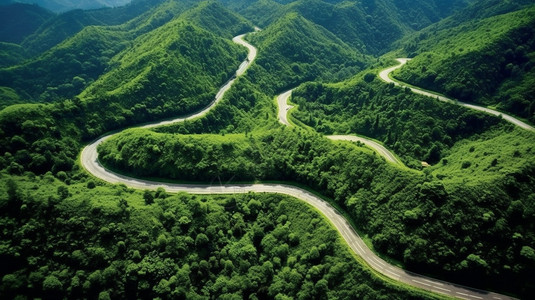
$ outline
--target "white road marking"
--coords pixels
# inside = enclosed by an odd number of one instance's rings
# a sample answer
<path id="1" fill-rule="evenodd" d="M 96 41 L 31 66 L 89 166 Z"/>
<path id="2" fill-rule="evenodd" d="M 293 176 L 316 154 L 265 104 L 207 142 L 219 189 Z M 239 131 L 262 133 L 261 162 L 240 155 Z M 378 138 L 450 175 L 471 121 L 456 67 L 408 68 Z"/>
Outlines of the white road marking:
<path id="1" fill-rule="evenodd" d="M 439 282 L 432 281 L 427 279 L 423 279 L 424 281 L 434 284 L 442 286 L 445 285 Z"/>
<path id="2" fill-rule="evenodd" d="M 412 279 L 413 282 L 427 286 L 431 287 L 433 285 L 426 283 L 416 280 Z"/>
<path id="3" fill-rule="evenodd" d="M 484 299 L 481 297 L 472 295 L 460 292 L 456 292 L 456 294 L 457 294 L 470 297 L 478 299 Z"/>
<path id="4" fill-rule="evenodd" d="M 451 290 L 436 286 L 433 286 L 434 288 L 442 290 L 447 292 L 451 292 Z"/>

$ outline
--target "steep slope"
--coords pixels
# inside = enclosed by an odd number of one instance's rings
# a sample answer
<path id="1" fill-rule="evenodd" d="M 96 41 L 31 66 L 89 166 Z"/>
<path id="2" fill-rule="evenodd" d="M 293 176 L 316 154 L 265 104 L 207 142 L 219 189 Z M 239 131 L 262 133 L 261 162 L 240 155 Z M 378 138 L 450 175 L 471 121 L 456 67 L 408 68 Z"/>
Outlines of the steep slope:
<path id="1" fill-rule="evenodd" d="M 226 39 L 221 38 L 192 24 L 181 18 L 177 18 L 161 27 L 135 40 L 131 46 L 114 57 L 111 62 L 112 67 L 110 71 L 102 76 L 79 96 L 92 103 L 114 103 L 135 114 L 137 119 L 152 115 L 162 117 L 191 112 L 209 104 L 213 99 L 217 88 L 227 80 L 237 68 L 241 60 L 245 58 L 246 50 Z"/>
<path id="2" fill-rule="evenodd" d="M 63 12 L 71 10 L 80 9 L 93 9 L 107 7 L 117 7 L 125 5 L 131 2 L 131 0 L 14 0 L 17 2 L 33 4 L 36 4 L 49 10 L 56 12 Z"/>
<path id="3" fill-rule="evenodd" d="M 54 14 L 35 5 L 19 4 L 10 4 L 12 5 L 0 6 L 0 42 L 18 43 L 22 42 L 25 37 L 31 34 L 41 26 L 45 22 L 54 16 Z"/>
<path id="4" fill-rule="evenodd" d="M 71 98 L 79 93 L 90 83 L 96 79 L 106 69 L 110 58 L 124 48 L 127 40 L 127 34 L 123 32 L 99 27 L 89 26 L 72 38 L 48 51 L 36 59 L 15 67 L 0 70 L 0 86 L 5 86 L 14 89 L 22 98 L 48 102 L 66 98 Z"/>
<path id="5" fill-rule="evenodd" d="M 26 57 L 26 51 L 20 46 L 16 44 L 0 42 L 0 68 L 4 68 L 22 63 Z"/>
<path id="6" fill-rule="evenodd" d="M 259 72 L 252 70 L 254 78 L 260 82 L 270 82 L 265 85 L 265 89 L 278 91 L 283 88 L 294 86 L 304 81 L 317 79 L 332 80 L 350 75 L 353 71 L 361 69 L 365 63 L 366 57 L 356 51 L 323 28 L 309 21 L 295 13 L 289 13 L 251 38 L 252 42 L 259 48 L 259 56 L 257 60 L 257 65 L 264 70 Z M 348 73 L 340 73 L 341 70 Z"/>
<path id="7" fill-rule="evenodd" d="M 82 10 L 76 10 L 67 12 L 50 19 L 46 22 L 35 32 L 23 41 L 22 45 L 31 55 L 37 55 L 51 48 L 79 32 L 86 26 L 97 25 L 117 25 L 122 24 L 139 16 L 153 10 L 157 10 L 160 3 L 166 0 L 137 0 L 126 6 L 86 11 Z M 188 1 L 180 1 L 180 3 Z"/>
<path id="8" fill-rule="evenodd" d="M 8 87 L 11 91 L 10 95 L 14 93 L 20 98 L 30 101 L 48 102 L 72 97 L 78 94 L 101 75 L 108 66 L 110 59 L 123 49 L 138 36 L 164 24 L 185 9 L 184 3 L 180 4 L 176 1 L 169 1 L 152 9 L 148 12 L 121 26 L 87 26 L 70 38 L 42 54 L 19 65 L 28 56 L 24 48 L 14 44 L 0 44 L 0 66 L 5 68 L 0 70 L 0 86 Z M 1 108 L 11 103 L 11 98 L 0 96 Z M 193 22 L 199 22 L 198 15 L 188 18 Z M 237 24 L 244 20 L 236 18 L 228 20 Z M 52 35 L 57 28 L 53 27 L 49 29 Z M 217 24 L 210 28 L 218 30 Z"/>
<path id="9" fill-rule="evenodd" d="M 262 0 L 257 1 L 243 0 L 240 5 L 236 4 L 231 6 L 262 27 L 269 25 L 290 12 L 294 12 L 317 24 L 321 25 L 346 43 L 366 53 L 373 54 L 384 53 L 390 47 L 391 43 L 402 37 L 403 35 L 425 27 L 451 14 L 454 10 L 465 6 L 468 1 L 463 0 L 451 1 L 446 3 L 442 1 L 397 1 L 385 0 L 363 1 L 334 1 L 312 0 L 284 1 Z"/>
<path id="10" fill-rule="evenodd" d="M 430 89 L 439 91 L 460 100 L 494 106 L 535 122 L 535 92 L 534 87 L 535 67 L 535 5 L 518 11 L 463 23 L 458 26 L 431 33 L 423 32 L 419 41 L 413 40 L 405 44 L 405 49 L 414 59 L 398 72 L 395 76 L 410 83 Z"/>
<path id="11" fill-rule="evenodd" d="M 200 27 L 213 33 L 216 35 L 229 39 L 238 34 L 252 31 L 253 27 L 251 23 L 242 17 L 224 8 L 219 2 L 213 1 L 204 1 L 194 8 L 184 13 L 183 18 L 189 20 L 190 20 Z"/>

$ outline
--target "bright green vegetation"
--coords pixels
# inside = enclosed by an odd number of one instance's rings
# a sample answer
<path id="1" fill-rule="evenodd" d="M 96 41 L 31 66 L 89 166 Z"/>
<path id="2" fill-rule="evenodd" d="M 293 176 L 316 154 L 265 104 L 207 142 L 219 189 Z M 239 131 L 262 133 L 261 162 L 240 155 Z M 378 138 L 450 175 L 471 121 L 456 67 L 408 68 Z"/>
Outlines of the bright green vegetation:
<path id="1" fill-rule="evenodd" d="M 100 27 L 86 27 L 77 35 L 33 60 L 10 68 L 0 69 L 0 86 L 7 86 L 17 91 L 21 98 L 50 102 L 73 97 L 77 95 L 92 82 L 100 76 L 108 66 L 109 59 L 126 47 L 126 34 L 120 31 L 107 29 Z"/>
<path id="2" fill-rule="evenodd" d="M 291 298 L 345 298 L 352 297 L 380 299 L 418 299 L 430 297 L 422 293 L 404 289 L 379 279 L 355 260 L 333 227 L 316 211 L 296 199 L 278 195 L 254 194 L 223 196 L 168 195 L 165 191 L 135 191 L 122 186 L 97 185 L 78 174 L 76 179 L 61 175 L 62 182 L 50 175 L 15 177 L 2 173 L 0 179 L 0 223 L 4 229 L 0 234 L 0 257 L 3 262 L 0 291 L 4 297 L 13 298 L 18 295 L 25 297 L 62 298 L 155 298 L 168 299 L 179 298 L 198 299 L 221 298 L 228 299 Z"/>
<path id="3" fill-rule="evenodd" d="M 416 95 L 393 85 L 386 85 L 372 73 L 367 73 L 344 83 L 331 84 L 309 83 L 302 85 L 294 91 L 292 101 L 298 105 L 299 109 L 292 111 L 292 117 L 322 133 L 329 134 L 360 134 L 378 139 L 399 155 L 406 165 L 415 168 L 419 167 L 422 160 L 432 164 L 437 163 L 441 157 L 441 152 L 449 148 L 456 142 L 471 135 L 482 132 L 499 123 L 503 125 L 498 118 L 452 105 L 443 103 L 431 98 Z"/>
<path id="4" fill-rule="evenodd" d="M 117 66 L 111 71 L 102 76 L 79 96 L 99 100 L 109 97 L 108 101 L 121 103 L 126 107 L 137 106 L 136 110 L 143 112 L 151 109 L 159 109 L 161 113 L 173 111 L 183 113 L 197 110 L 211 102 L 217 90 L 235 71 L 240 62 L 245 56 L 245 50 L 241 47 L 208 32 L 191 24 L 185 23 L 180 18 L 170 22 L 154 31 L 137 39 L 133 46 L 116 56 L 110 63 Z"/>
<path id="5" fill-rule="evenodd" d="M 226 81 L 235 67 L 227 62 L 238 59 L 237 51 L 244 52 L 239 46 L 230 44 L 227 40 L 236 34 L 250 30 L 251 26 L 244 20 L 215 3 L 210 2 L 204 3 L 157 29 L 140 36 L 147 26 L 153 26 L 160 21 L 159 12 L 181 9 L 174 4 L 164 5 L 150 16 L 149 24 L 133 22 L 120 28 L 107 26 L 88 26 L 72 37 L 33 60 L 11 68 L 0 69 L 0 85 L 15 89 L 21 98 L 48 102 L 72 98 L 90 86 L 80 97 L 89 95 L 100 97 L 107 92 L 114 91 L 113 95 L 120 94 L 120 99 L 133 98 L 132 93 L 143 89 L 137 97 L 166 98 L 185 98 L 196 90 L 201 95 L 203 90 L 211 90 Z M 207 33 L 202 33 L 183 27 L 186 22 L 217 34 L 226 40 L 221 43 L 212 43 L 221 39 Z M 164 91 L 146 91 L 147 87 L 143 87 L 145 81 L 152 83 L 150 89 L 165 83 Z M 185 111 L 190 111 L 192 104 L 182 103 L 169 103 L 181 107 Z M 205 98 L 200 106 L 206 105 L 210 101 Z M 224 70 L 220 70 L 222 63 L 226 63 Z M 200 50 L 211 50 L 199 54 Z M 91 85 L 100 76 L 100 80 Z M 156 78 L 147 80 L 147 76 Z"/>
<path id="6" fill-rule="evenodd" d="M 247 76 L 238 78 L 231 89 L 225 93 L 225 97 L 221 100 L 219 104 L 207 113 L 204 117 L 172 125 L 159 127 L 153 130 L 157 132 L 191 134 L 196 134 L 213 133 L 217 134 L 236 133 L 248 133 L 254 131 L 263 131 L 272 129 L 279 126 L 277 121 L 275 108 L 271 97 L 261 90 L 249 80 Z"/>
<path id="7" fill-rule="evenodd" d="M 317 79 L 332 80 L 346 77 L 362 68 L 366 60 L 365 56 L 357 52 L 323 28 L 309 21 L 295 13 L 289 13 L 249 39 L 258 47 L 259 55 L 256 61 L 258 68 L 253 68 L 249 71 L 252 79 L 259 83 L 265 89 L 274 93 L 295 86 L 304 81 Z M 343 69 L 346 73 L 338 71 Z"/>
<path id="8" fill-rule="evenodd" d="M 535 100 L 534 96 L 535 74 L 535 5 L 521 10 L 480 20 L 467 21 L 453 28 L 427 30 L 418 37 L 405 45 L 407 51 L 416 57 L 393 76 L 416 85 L 444 93 L 460 100 L 495 106 L 499 109 L 513 113 L 535 123 Z"/>
<path id="9" fill-rule="evenodd" d="M 257 60 L 205 117 L 153 130 L 129 129 L 100 147 L 102 160 L 120 172 L 169 180 L 213 182 L 269 180 L 292 181 L 321 193 L 342 209 L 379 254 L 401 262 L 406 268 L 459 283 L 527 296 L 535 291 L 534 134 L 516 129 L 494 117 L 418 96 L 379 81 L 373 68 L 360 72 L 373 62 L 378 69 L 385 59 L 371 57 L 391 50 L 392 42 L 449 14 L 466 1 L 302 1 L 238 0 L 200 1 L 134 1 L 130 7 L 65 13 L 50 19 L 20 44 L 0 43 L 0 81 L 0 114 L 0 218 L 9 230 L 0 232 L 1 293 L 11 299 L 19 294 L 31 297 L 64 296 L 69 298 L 166 297 L 244 298 L 255 292 L 257 297 L 332 298 L 420 298 L 425 297 L 384 282 L 358 263 L 322 217 L 294 199 L 273 195 L 208 196 L 166 195 L 163 191 L 145 192 L 105 184 L 88 177 L 75 161 L 84 143 L 112 130 L 196 111 L 212 101 L 219 86 L 229 79 L 245 56 L 245 49 L 230 42 L 230 37 L 251 30 L 251 23 L 263 27 L 263 31 L 247 38 L 259 48 Z M 484 0 L 400 42 L 408 53 L 418 54 L 407 68 L 425 61 L 434 68 L 434 62 L 425 58 L 436 45 L 452 48 L 467 67 L 478 61 L 485 68 L 487 46 L 503 47 L 494 54 L 514 58 L 520 77 L 507 77 L 496 93 L 530 99 L 533 30 L 528 27 L 534 8 L 502 15 L 522 8 L 528 1 Z M 363 134 L 383 142 L 413 168 L 421 170 L 422 159 L 433 165 L 422 171 L 396 168 L 367 148 L 345 142 L 330 142 L 322 134 Z M 298 105 L 291 117 L 311 130 L 281 128 L 277 121 L 273 97 L 279 92 L 311 80 L 295 90 L 292 101 Z M 502 25 L 512 17 L 513 31 Z M 452 44 L 459 42 L 465 50 L 461 53 Z M 349 77 L 357 73 L 350 81 L 331 83 Z M 39 101 L 51 103 L 10 105 Z M 264 235 L 255 239 L 259 227 Z"/>
<path id="10" fill-rule="evenodd" d="M 289 13 L 297 13 L 309 21 L 321 26 L 362 53 L 371 54 L 383 53 L 390 47 L 391 43 L 399 39 L 402 35 L 424 27 L 431 24 L 452 13 L 452 11 L 466 5 L 468 1 L 461 0 L 457 1 L 397 1 L 380 0 L 370 1 L 332 1 L 310 0 L 288 1 L 272 1 L 268 0 L 252 1 L 246 0 L 242 1 L 232 1 L 231 6 L 242 14 L 262 27 L 267 27 Z"/>
<path id="11" fill-rule="evenodd" d="M 336 145 L 316 134 L 287 129 L 261 134 L 219 136 L 215 135 L 189 136 L 154 133 L 148 130 L 135 129 L 124 132 L 104 143 L 99 149 L 101 160 L 111 168 L 139 176 L 168 178 L 182 180 L 198 180 L 206 182 L 253 180 L 289 180 L 304 184 L 330 197 L 348 212 L 360 229 L 369 234 L 376 250 L 404 262 L 406 266 L 414 270 L 439 274 L 447 278 L 483 287 L 493 287 L 522 293 L 531 290 L 531 277 L 535 258 L 526 253 L 535 246 L 535 237 L 531 231 L 535 223 L 533 204 L 533 175 L 535 168 L 532 160 L 535 138 L 532 133 L 515 130 L 511 132 L 497 131 L 458 144 L 454 148 L 463 159 L 445 158 L 442 163 L 422 173 L 397 169 L 375 155 L 345 143 Z M 464 152 L 473 147 L 473 159 Z M 478 139 L 485 141 L 480 148 Z M 492 163 L 497 156 L 500 161 Z"/>
<path id="12" fill-rule="evenodd" d="M 60 14 L 50 19 L 24 40 L 21 45 L 33 55 L 38 55 L 48 50 L 75 35 L 87 26 L 111 26 L 120 25 L 124 23 L 147 18 L 160 9 L 159 4 L 165 0 L 133 0 L 131 4 L 123 7 L 92 10 L 75 10 Z M 176 6 L 187 7 L 190 1 L 171 1 L 176 3 Z M 164 24 L 160 22 L 151 25 L 158 26 Z M 170 20 L 172 16 L 168 15 L 165 22 Z M 176 10 L 170 10 L 169 13 L 176 13 Z"/>

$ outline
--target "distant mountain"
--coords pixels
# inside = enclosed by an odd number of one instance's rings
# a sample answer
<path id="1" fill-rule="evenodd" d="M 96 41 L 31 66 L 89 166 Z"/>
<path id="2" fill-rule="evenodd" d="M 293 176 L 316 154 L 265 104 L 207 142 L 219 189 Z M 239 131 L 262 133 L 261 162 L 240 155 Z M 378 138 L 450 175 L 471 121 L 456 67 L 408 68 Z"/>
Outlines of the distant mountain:
<path id="1" fill-rule="evenodd" d="M 281 86 L 269 87 L 278 91 L 283 88 L 294 86 L 302 82 L 316 79 L 333 80 L 345 77 L 345 75 L 337 72 L 341 70 L 347 71 L 349 75 L 361 69 L 365 64 L 366 57 L 346 44 L 324 28 L 295 13 L 289 13 L 250 38 L 259 47 L 259 56 L 256 63 L 267 72 L 258 76 L 260 81 L 267 80 Z"/>
<path id="2" fill-rule="evenodd" d="M 196 7 L 184 13 L 183 18 L 189 20 L 190 20 L 200 27 L 220 36 L 227 38 L 231 38 L 240 33 L 249 32 L 253 30 L 253 25 L 243 17 L 223 7 L 219 2 L 211 1 L 207 1 L 201 3 Z"/>
<path id="3" fill-rule="evenodd" d="M 164 33 L 168 21 L 183 10 L 176 0 L 165 3 L 127 24 L 120 26 L 87 26 L 79 25 L 84 28 L 72 37 L 53 47 L 41 55 L 20 65 L 9 68 L 0 69 L 0 85 L 12 89 L 10 94 L 16 94 L 21 98 L 34 101 L 48 102 L 73 97 L 81 92 L 107 70 L 114 73 L 113 67 L 109 68 L 110 60 L 130 43 L 138 45 L 145 43 L 135 40 L 140 34 L 148 33 L 142 40 L 147 42 L 153 35 L 154 27 L 158 28 L 160 23 L 166 24 L 155 31 L 168 36 L 172 39 L 181 38 L 171 31 Z M 214 2 L 207 2 L 199 5 L 180 16 L 180 22 L 186 22 L 212 32 L 228 40 L 238 33 L 252 31 L 252 25 L 243 18 Z M 22 62 L 20 55 L 24 53 L 23 48 L 16 45 L 0 44 L 0 68 Z M 75 11 L 63 14 L 67 16 L 89 16 L 81 11 Z M 224 75 L 218 76 L 216 82 L 226 80 L 229 75 L 225 71 Z M 12 102 L 7 97 L 0 107 Z M 136 53 L 135 56 L 146 56 L 146 53 Z M 137 64 L 140 70 L 148 66 Z M 123 65 L 114 59 L 113 64 Z M 156 49 L 151 49 L 146 51 L 151 53 Z"/>
<path id="4" fill-rule="evenodd" d="M 487 1 L 486 12 L 472 8 L 468 10 L 482 16 L 463 22 L 466 17 L 466 11 L 419 33 L 404 43 L 406 54 L 415 58 L 395 76 L 416 85 L 441 92 L 461 100 L 486 105 L 494 105 L 499 109 L 507 111 L 535 122 L 535 56 L 535 5 L 511 13 L 499 14 L 505 9 L 502 1 Z M 477 3 L 476 7 L 481 7 L 483 2 Z M 507 10 L 514 9 L 510 6 Z"/>
<path id="5" fill-rule="evenodd" d="M 94 10 L 75 10 L 60 14 L 53 18 L 48 19 L 42 26 L 31 35 L 24 39 L 22 46 L 32 55 L 40 54 L 79 32 L 86 26 L 97 25 L 119 25 L 134 19 L 145 14 L 148 14 L 155 9 L 157 9 L 164 0 L 135 0 L 128 5 L 116 8 L 109 8 Z M 184 2 L 189 1 L 180 1 L 180 4 Z M 166 21 L 171 20 L 168 17 Z"/>
<path id="6" fill-rule="evenodd" d="M 220 0 L 263 28 L 290 12 L 294 12 L 323 27 L 330 31 L 346 43 L 369 54 L 377 54 L 386 52 L 392 43 L 406 34 L 422 28 L 440 20 L 450 15 L 456 10 L 466 6 L 471 0 L 455 0 L 446 2 L 437 0 L 429 1 L 420 0 L 408 1 L 375 0 L 371 1 L 309 0 L 279 1 L 269 0 L 239 0 L 235 1 Z"/>
<path id="7" fill-rule="evenodd" d="M 13 89 L 23 98 L 48 102 L 73 97 L 78 94 L 89 84 L 98 78 L 108 66 L 108 62 L 116 53 L 125 48 L 128 38 L 125 32 L 94 26 L 85 28 L 72 38 L 53 48 L 37 58 L 17 66 L 5 69 L 0 69 L 0 86 L 7 86 Z"/>
<path id="8" fill-rule="evenodd" d="M 105 7 L 117 7 L 125 5 L 131 2 L 131 0 L 12 0 L 12 2 L 15 2 L 31 4 L 36 4 L 42 7 L 55 12 L 63 12 L 76 9 L 93 9 Z"/>
<path id="9" fill-rule="evenodd" d="M 19 44 L 26 37 L 38 29 L 41 25 L 54 16 L 54 14 L 47 10 L 35 5 L 21 4 L 17 3 L 3 6 L 0 6 L 0 42 L 6 42 Z"/>

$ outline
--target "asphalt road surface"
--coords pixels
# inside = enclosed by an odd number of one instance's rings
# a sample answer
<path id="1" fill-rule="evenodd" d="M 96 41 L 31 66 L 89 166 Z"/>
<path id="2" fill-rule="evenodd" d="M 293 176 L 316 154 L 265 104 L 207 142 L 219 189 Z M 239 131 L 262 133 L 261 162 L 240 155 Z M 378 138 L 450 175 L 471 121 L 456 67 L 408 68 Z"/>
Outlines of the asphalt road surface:
<path id="1" fill-rule="evenodd" d="M 292 93 L 292 89 L 281 94 L 277 97 L 278 111 L 278 119 L 280 123 L 287 126 L 291 126 L 291 125 L 288 121 L 287 116 L 288 110 L 292 108 L 294 106 L 288 105 L 288 99 L 291 95 Z"/>
<path id="2" fill-rule="evenodd" d="M 326 137 L 332 140 L 340 140 L 363 143 L 371 148 L 386 159 L 389 162 L 399 165 L 403 165 L 403 163 L 389 150 L 379 143 L 370 139 L 359 136 L 349 135 L 331 135 Z"/>
<path id="3" fill-rule="evenodd" d="M 384 157 L 388 162 L 399 165 L 403 166 L 403 163 L 389 150 L 379 143 L 370 139 L 364 137 L 351 135 L 332 135 L 326 137 L 332 140 L 339 140 L 355 142 L 360 142 L 366 145 L 371 148 L 380 155 Z M 278 119 L 281 124 L 288 126 L 292 126 L 288 121 L 287 117 L 288 111 L 294 106 L 288 105 L 287 101 L 291 95 L 293 90 L 289 90 L 281 94 L 277 97 L 278 111 Z"/>
<path id="4" fill-rule="evenodd" d="M 415 87 L 409 86 L 398 80 L 394 80 L 390 77 L 390 73 L 406 64 L 410 59 L 408 58 L 398 58 L 397 61 L 401 63 L 396 66 L 388 68 L 380 72 L 379 77 L 384 81 L 389 83 L 393 83 L 398 86 L 409 88 L 412 92 L 437 99 L 440 101 L 454 104 L 468 108 L 480 111 L 500 117 L 509 122 L 523 129 L 531 131 L 535 131 L 534 127 L 510 115 L 488 108 L 466 103 L 449 98 L 439 94 L 419 89 Z"/>
<path id="5" fill-rule="evenodd" d="M 98 145 L 113 135 L 113 134 L 98 139 L 84 148 L 80 158 L 83 167 L 94 176 L 112 184 L 120 183 L 132 188 L 154 190 L 161 187 L 170 192 L 186 192 L 196 194 L 232 194 L 253 192 L 260 193 L 277 193 L 292 196 L 313 206 L 326 216 L 339 232 L 342 237 L 356 254 L 362 257 L 367 264 L 376 271 L 395 280 L 433 292 L 457 298 L 473 300 L 482 299 L 513 299 L 499 294 L 464 287 L 406 271 L 390 264 L 379 257 L 369 249 L 357 233 L 340 213 L 328 203 L 308 191 L 294 186 L 282 184 L 236 184 L 214 185 L 192 184 L 181 184 L 165 183 L 134 178 L 118 174 L 106 169 L 99 163 L 97 149 Z M 235 79 L 231 79 L 219 91 L 214 102 L 202 111 L 186 117 L 146 125 L 142 127 L 148 128 L 182 121 L 204 115 L 221 99 L 223 95 L 232 85 Z M 244 41 L 243 35 L 232 39 L 236 42 L 245 46 L 249 49 L 249 56 L 240 67 L 236 76 L 242 75 L 256 56 L 256 48 Z"/>

